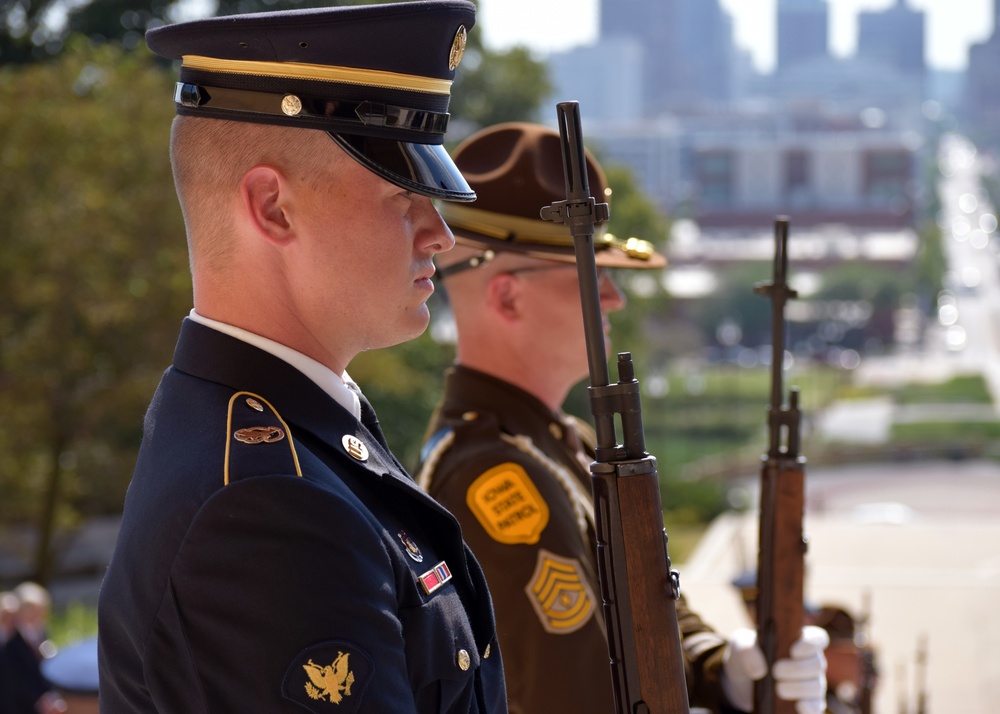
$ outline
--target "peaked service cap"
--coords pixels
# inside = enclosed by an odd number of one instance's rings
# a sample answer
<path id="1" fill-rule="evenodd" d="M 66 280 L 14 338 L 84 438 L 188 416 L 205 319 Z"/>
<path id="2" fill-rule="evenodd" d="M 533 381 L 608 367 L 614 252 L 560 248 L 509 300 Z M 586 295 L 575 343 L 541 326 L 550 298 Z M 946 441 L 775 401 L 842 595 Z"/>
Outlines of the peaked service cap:
<path id="1" fill-rule="evenodd" d="M 438 208 L 460 245 L 483 249 L 484 253 L 467 261 L 441 267 L 438 271 L 442 277 L 485 264 L 497 252 L 517 252 L 535 258 L 575 264 L 574 242 L 569 227 L 540 218 L 540 208 L 566 198 L 561 142 L 559 132 L 542 125 L 522 122 L 509 122 L 488 127 L 467 137 L 453 151 L 454 160 L 477 195 L 476 201 L 466 205 L 443 204 Z M 621 240 L 598 227 L 594 239 L 596 264 L 603 267 L 620 268 L 660 268 L 667 262 L 648 241 L 635 238 Z M 611 191 L 601 166 L 588 149 L 586 156 L 589 188 L 597 201 L 610 203 Z"/>
<path id="2" fill-rule="evenodd" d="M 182 61 L 174 98 L 178 114 L 324 130 L 355 160 L 393 184 L 429 197 L 471 202 L 476 197 L 443 146 L 452 83 L 475 18 L 475 6 L 466 0 L 420 0 L 412 2 L 292 10 L 223 16 L 153 28 L 146 33 L 148 48 L 162 57 Z"/>

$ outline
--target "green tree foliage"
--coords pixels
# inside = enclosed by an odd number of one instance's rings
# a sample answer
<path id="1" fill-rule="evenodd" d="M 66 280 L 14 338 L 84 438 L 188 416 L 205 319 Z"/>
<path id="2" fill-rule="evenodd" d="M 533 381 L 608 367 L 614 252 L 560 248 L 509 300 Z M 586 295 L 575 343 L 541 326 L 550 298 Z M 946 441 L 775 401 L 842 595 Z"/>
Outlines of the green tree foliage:
<path id="1" fill-rule="evenodd" d="M 539 121 L 539 107 L 543 98 L 551 93 L 547 67 L 534 59 L 526 48 L 518 47 L 502 52 L 493 51 L 482 47 L 480 29 L 472 33 L 463 63 L 458 72 L 452 96 L 451 111 L 455 119 L 466 123 L 471 131 L 498 123 L 512 121 Z M 552 118 L 556 111 L 552 108 Z"/>
<path id="2" fill-rule="evenodd" d="M 118 48 L 74 42 L 58 60 L 19 67 L 0 68 L 0 206 L 0 303 L 0 413 L 5 414 L 0 436 L 0 523 L 35 522 L 41 527 L 43 555 L 54 526 L 81 513 L 115 512 L 120 508 L 141 433 L 142 415 L 161 372 L 169 361 L 180 319 L 191 304 L 183 227 L 172 184 L 166 147 L 172 114 L 170 77 L 150 62 L 148 52 L 127 53 Z M 40 556 L 37 566 L 43 578 L 48 564 Z"/>

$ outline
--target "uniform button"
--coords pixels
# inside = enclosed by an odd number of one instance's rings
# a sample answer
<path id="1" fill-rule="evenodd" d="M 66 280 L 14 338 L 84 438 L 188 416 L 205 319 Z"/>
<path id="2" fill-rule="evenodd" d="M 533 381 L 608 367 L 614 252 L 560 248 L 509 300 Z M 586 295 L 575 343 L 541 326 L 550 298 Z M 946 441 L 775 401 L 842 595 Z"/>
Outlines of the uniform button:
<path id="1" fill-rule="evenodd" d="M 478 413 L 474 411 L 469 411 L 462 414 L 462 420 L 468 422 L 474 421 L 478 419 Z"/>
<path id="2" fill-rule="evenodd" d="M 460 649 L 457 654 L 457 661 L 459 668 L 463 671 L 467 671 L 471 664 L 471 659 L 469 653 L 464 649 Z"/>
<path id="3" fill-rule="evenodd" d="M 483 654 L 483 658 L 486 659 L 490 658 L 491 652 L 491 646 L 488 644 Z"/>
<path id="4" fill-rule="evenodd" d="M 563 436 L 563 428 L 557 423 L 553 422 L 549 424 L 549 428 L 550 432 L 554 438 L 558 440 L 562 440 Z"/>

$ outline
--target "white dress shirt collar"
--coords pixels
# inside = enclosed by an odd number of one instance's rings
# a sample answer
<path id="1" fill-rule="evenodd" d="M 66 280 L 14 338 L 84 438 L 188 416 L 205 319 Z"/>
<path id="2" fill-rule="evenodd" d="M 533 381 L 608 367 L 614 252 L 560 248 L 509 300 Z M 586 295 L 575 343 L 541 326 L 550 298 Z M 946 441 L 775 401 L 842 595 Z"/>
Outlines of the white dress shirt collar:
<path id="1" fill-rule="evenodd" d="M 192 309 L 188 317 L 194 321 L 252 345 L 279 358 L 297 369 L 313 381 L 327 394 L 360 420 L 360 401 L 358 395 L 347 384 L 357 387 L 346 371 L 340 376 L 317 361 L 289 347 L 241 328 L 202 316 Z"/>

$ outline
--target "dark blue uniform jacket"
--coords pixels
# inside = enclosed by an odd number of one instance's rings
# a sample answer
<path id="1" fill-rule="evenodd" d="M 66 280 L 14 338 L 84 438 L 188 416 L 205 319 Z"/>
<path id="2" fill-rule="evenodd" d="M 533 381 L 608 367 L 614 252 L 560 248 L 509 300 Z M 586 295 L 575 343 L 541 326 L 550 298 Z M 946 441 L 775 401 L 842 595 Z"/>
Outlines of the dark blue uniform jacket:
<path id="1" fill-rule="evenodd" d="M 364 399 L 361 423 L 289 363 L 203 325 L 185 320 L 175 354 L 147 412 L 143 442 L 127 497 L 116 551 L 101 591 L 99 622 L 101 712 L 107 714 L 157 712 L 184 714 L 232 712 L 506 712 L 505 693 L 490 596 L 482 573 L 451 514 L 416 487 L 385 445 L 374 414 Z"/>

